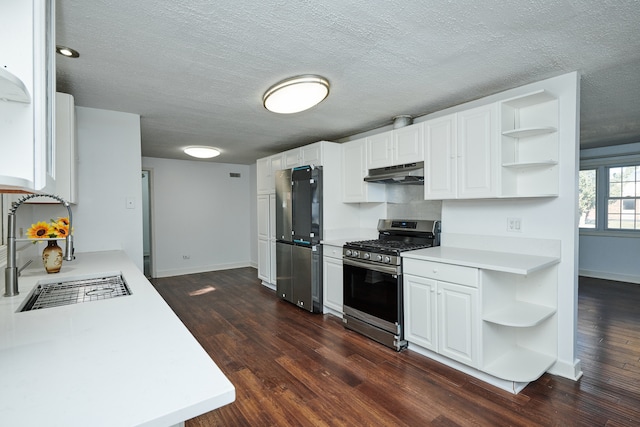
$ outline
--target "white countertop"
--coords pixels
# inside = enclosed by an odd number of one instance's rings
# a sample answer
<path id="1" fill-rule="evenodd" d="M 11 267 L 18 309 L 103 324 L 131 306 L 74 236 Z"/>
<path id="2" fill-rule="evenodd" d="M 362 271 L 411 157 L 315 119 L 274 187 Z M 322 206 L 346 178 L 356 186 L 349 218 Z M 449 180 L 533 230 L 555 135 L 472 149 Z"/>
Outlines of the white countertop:
<path id="1" fill-rule="evenodd" d="M 402 258 L 431 261 L 490 270 L 526 275 L 558 263 L 561 260 L 557 257 L 551 257 L 503 252 L 489 251 L 456 247 L 450 247 L 441 246 L 411 251 L 402 253 Z"/>
<path id="2" fill-rule="evenodd" d="M 10 426 L 170 426 L 235 401 L 235 388 L 142 274 L 122 251 L 78 253 L 76 261 L 64 262 L 60 273 L 47 275 L 40 262 L 34 262 L 19 278 L 19 296 L 0 298 L 0 424 Z M 94 277 L 99 273 L 122 273 L 133 295 L 20 313 L 15 312 L 37 283 Z"/>

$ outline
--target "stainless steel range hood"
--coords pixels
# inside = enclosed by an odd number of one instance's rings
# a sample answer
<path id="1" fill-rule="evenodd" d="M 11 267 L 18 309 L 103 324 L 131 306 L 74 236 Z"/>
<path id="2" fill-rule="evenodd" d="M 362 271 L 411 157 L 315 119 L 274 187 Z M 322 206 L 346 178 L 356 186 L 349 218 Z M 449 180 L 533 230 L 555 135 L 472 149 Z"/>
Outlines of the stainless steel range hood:
<path id="1" fill-rule="evenodd" d="M 417 162 L 401 165 L 391 166 L 382 168 L 370 169 L 368 174 L 363 180 L 367 182 L 389 184 L 405 184 L 419 185 L 424 183 L 424 162 Z"/>

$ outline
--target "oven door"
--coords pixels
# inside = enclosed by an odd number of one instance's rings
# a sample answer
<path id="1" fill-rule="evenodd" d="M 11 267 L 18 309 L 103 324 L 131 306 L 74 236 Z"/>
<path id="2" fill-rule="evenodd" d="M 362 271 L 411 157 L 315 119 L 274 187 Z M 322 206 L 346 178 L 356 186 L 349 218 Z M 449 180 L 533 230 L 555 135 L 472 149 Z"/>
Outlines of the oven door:
<path id="1" fill-rule="evenodd" d="M 343 296 L 344 314 L 348 315 L 395 334 L 401 333 L 402 307 L 402 280 L 399 267 L 371 264 L 350 259 L 343 257 Z"/>

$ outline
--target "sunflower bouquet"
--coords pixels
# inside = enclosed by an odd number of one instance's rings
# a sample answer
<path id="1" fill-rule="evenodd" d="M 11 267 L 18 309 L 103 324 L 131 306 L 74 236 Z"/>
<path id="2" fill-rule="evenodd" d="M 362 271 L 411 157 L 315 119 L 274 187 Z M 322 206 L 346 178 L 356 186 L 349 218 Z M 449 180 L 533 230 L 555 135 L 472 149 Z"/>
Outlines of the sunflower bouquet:
<path id="1" fill-rule="evenodd" d="M 69 225 L 69 221 L 68 217 L 60 217 L 56 220 L 51 219 L 49 223 L 41 221 L 31 225 L 31 226 L 27 231 L 27 237 L 31 239 L 48 239 L 65 238 L 70 234 Z"/>

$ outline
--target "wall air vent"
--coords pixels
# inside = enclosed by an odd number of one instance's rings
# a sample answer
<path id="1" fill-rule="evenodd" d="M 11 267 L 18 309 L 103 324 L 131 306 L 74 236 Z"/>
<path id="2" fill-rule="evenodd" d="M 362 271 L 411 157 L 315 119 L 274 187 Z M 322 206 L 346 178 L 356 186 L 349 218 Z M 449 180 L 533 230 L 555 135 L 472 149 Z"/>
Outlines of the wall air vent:
<path id="1" fill-rule="evenodd" d="M 235 173 L 233 172 L 229 173 L 229 175 L 231 178 L 239 178 L 241 177 L 241 173 Z"/>

